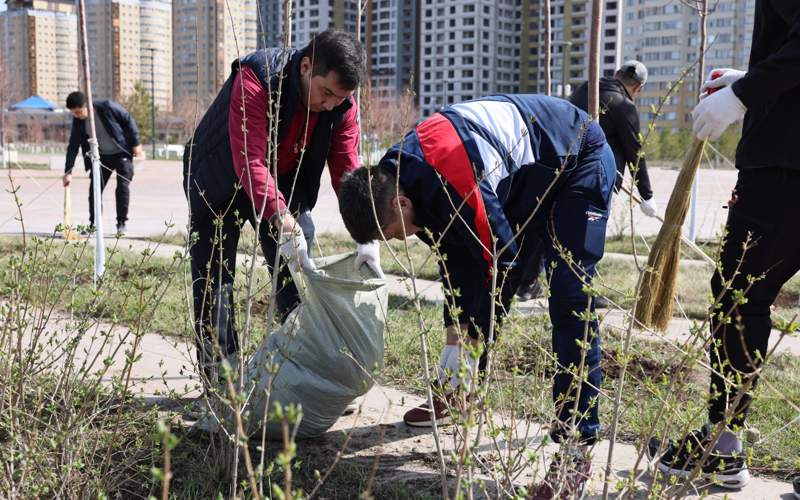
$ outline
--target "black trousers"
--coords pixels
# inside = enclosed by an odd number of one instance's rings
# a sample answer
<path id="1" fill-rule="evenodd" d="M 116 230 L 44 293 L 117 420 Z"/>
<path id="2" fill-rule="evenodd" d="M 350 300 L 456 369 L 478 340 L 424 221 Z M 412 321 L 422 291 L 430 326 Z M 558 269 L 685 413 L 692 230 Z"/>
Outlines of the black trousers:
<path id="1" fill-rule="evenodd" d="M 729 411 L 732 426 L 741 426 L 745 421 L 757 378 L 756 372 L 766 354 L 771 327 L 771 307 L 781 288 L 800 268 L 800 236 L 798 232 L 800 183 L 800 171 L 774 168 L 740 170 L 732 201 L 726 227 L 727 235 L 721 254 L 721 268 L 714 274 L 711 284 L 714 296 L 719 302 L 712 320 L 712 335 L 715 342 L 710 348 L 711 365 L 723 375 L 711 374 L 709 418 L 712 423 L 721 422 Z M 742 292 L 745 301 L 737 300 L 737 292 Z M 746 250 L 742 248 L 749 238 L 750 244 Z"/>
<path id="2" fill-rule="evenodd" d="M 101 195 L 105 187 L 113 172 L 117 172 L 115 193 L 116 203 L 116 216 L 118 224 L 123 224 L 128 220 L 128 216 L 130 196 L 130 183 L 134 174 L 134 169 L 132 160 L 128 155 L 124 154 L 106 155 L 100 155 L 101 169 Z M 94 180 L 90 169 L 89 210 L 90 225 L 94 225 L 94 204 L 93 200 L 94 186 Z"/>
<path id="3" fill-rule="evenodd" d="M 239 344 L 238 334 L 235 327 L 235 310 L 233 298 L 233 287 L 239 237 L 243 224 L 248 221 L 255 229 L 255 218 L 251 201 L 243 190 L 239 190 L 229 206 L 219 211 L 203 210 L 196 216 L 194 211 L 190 221 L 190 231 L 194 241 L 190 250 L 191 266 L 193 282 L 193 303 L 198 360 L 205 369 L 222 356 L 237 352 Z M 282 321 L 299 303 L 298 293 L 285 262 L 281 262 L 278 272 L 278 289 L 275 295 L 277 310 Z M 273 265 L 278 248 L 278 234 L 267 220 L 262 220 L 259 230 L 259 239 L 270 273 L 274 272 Z M 314 226 L 309 212 L 305 211 L 295 215 L 308 243 L 309 253 L 314 235 Z M 218 343 L 220 352 L 214 351 Z"/>

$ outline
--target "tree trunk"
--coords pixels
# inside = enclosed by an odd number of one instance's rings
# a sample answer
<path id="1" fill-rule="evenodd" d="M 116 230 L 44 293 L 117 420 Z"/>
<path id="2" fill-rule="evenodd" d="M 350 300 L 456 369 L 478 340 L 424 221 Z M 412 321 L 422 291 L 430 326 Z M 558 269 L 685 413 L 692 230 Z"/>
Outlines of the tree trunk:
<path id="1" fill-rule="evenodd" d="M 552 44 L 551 15 L 551 0 L 543 0 L 544 18 L 544 76 L 545 94 L 550 96 L 552 91 L 552 84 L 551 71 L 552 59 L 551 48 Z"/>
<path id="2" fill-rule="evenodd" d="M 600 37 L 603 12 L 603 5 L 602 0 L 593 0 L 592 4 L 590 41 L 589 64 L 588 97 L 588 112 L 593 119 L 597 119 L 599 115 L 599 90 L 600 56 Z"/>

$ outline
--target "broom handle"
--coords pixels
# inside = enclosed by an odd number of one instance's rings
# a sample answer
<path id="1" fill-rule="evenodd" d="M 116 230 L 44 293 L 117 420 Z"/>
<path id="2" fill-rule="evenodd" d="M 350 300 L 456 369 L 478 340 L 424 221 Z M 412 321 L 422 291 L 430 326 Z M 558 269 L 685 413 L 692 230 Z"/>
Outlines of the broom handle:
<path id="1" fill-rule="evenodd" d="M 701 249 L 693 242 L 687 238 L 681 233 L 681 241 L 694 251 L 700 256 L 708 263 L 712 265 L 716 265 L 716 262 Z M 626 186 L 623 184 L 620 188 L 633 199 L 637 204 L 641 204 L 641 199 L 635 194 Z M 665 221 L 659 214 L 654 217 L 663 224 Z"/>

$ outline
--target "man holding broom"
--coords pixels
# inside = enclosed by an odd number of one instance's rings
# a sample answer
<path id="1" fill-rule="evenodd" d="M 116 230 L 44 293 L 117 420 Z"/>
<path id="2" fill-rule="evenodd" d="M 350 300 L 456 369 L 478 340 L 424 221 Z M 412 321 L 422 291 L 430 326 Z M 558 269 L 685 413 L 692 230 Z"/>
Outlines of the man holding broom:
<path id="1" fill-rule="evenodd" d="M 702 100 L 693 111 L 694 130 L 699 140 L 716 140 L 730 124 L 744 118 L 742 137 L 737 148 L 736 165 L 739 170 L 737 184 L 728 203 L 729 213 L 719 267 L 713 276 L 711 284 L 715 303 L 712 308 L 710 358 L 712 369 L 707 423 L 701 428 L 680 439 L 663 443 L 654 438 L 650 444 L 650 456 L 657 458 L 660 471 L 687 478 L 698 467 L 701 477 L 714 478 L 723 487 L 742 488 L 750 479 L 742 448 L 742 433 L 761 366 L 767 353 L 771 326 L 771 307 L 782 286 L 800 270 L 800 237 L 798 233 L 800 182 L 800 162 L 797 120 L 800 115 L 800 3 L 795 0 L 758 0 L 756 4 L 752 47 L 748 72 L 717 68 L 703 87 Z"/>
<path id="2" fill-rule="evenodd" d="M 126 235 L 130 195 L 130 186 L 134 173 L 132 158 L 141 155 L 142 147 L 139 141 L 138 129 L 134 119 L 120 104 L 110 100 L 96 100 L 94 104 L 96 131 L 100 155 L 101 173 L 101 193 L 114 171 L 117 175 L 115 195 L 116 199 L 117 235 L 122 236 Z M 84 93 L 77 91 L 69 94 L 66 100 L 66 107 L 73 116 L 71 131 L 66 155 L 65 172 L 63 178 L 63 187 L 69 187 L 72 179 L 72 172 L 79 148 L 83 151 L 85 171 L 91 171 L 91 160 L 89 156 L 89 115 L 87 98 Z M 95 188 L 93 176 L 90 175 L 89 204 L 89 232 L 94 232 L 94 207 L 93 192 Z"/>
<path id="3" fill-rule="evenodd" d="M 599 333 L 585 289 L 595 274 L 595 266 L 602 256 L 610 201 L 616 174 L 614 158 L 600 126 L 584 112 L 562 99 L 535 95 L 496 95 L 450 106 L 422 122 L 399 143 L 391 148 L 376 167 L 358 169 L 344 179 L 338 199 L 345 227 L 359 244 L 379 238 L 400 239 L 415 235 L 444 255 L 439 265 L 446 296 L 444 315 L 447 342 L 441 353 L 433 409 L 426 405 L 407 411 L 403 420 L 412 427 L 449 422 L 459 387 L 469 392 L 477 371 L 485 370 L 487 357 L 481 341 L 491 346 L 492 319 L 501 320 L 519 283 L 520 263 L 544 241 L 546 261 L 553 269 L 549 307 L 553 327 L 552 342 L 557 363 L 553 391 L 557 415 L 550 434 L 553 439 L 564 444 L 536 498 L 552 498 L 554 485 L 567 485 L 569 498 L 579 494 L 592 469 L 587 448 L 596 441 L 600 428 L 597 397 L 600 384 Z M 494 319 L 490 309 L 496 301 Z"/>

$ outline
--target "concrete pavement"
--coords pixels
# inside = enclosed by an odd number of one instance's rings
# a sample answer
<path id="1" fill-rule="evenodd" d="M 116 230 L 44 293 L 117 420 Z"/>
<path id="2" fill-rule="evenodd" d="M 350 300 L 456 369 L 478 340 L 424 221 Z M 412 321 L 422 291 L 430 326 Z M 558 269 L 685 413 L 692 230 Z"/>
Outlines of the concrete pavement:
<path id="1" fill-rule="evenodd" d="M 128 228 L 130 237 L 146 237 L 162 233 L 172 224 L 172 231 L 184 230 L 187 223 L 187 207 L 182 187 L 182 163 L 178 161 L 136 161 L 132 184 Z M 12 233 L 21 231 L 13 196 L 7 191 L 11 189 L 10 174 L 22 204 L 25 227 L 28 232 L 49 234 L 57 224 L 63 220 L 63 201 L 64 191 L 61 185 L 61 172 L 44 170 L 12 170 L 0 174 L 0 233 Z M 702 170 L 699 175 L 699 193 L 697 227 L 698 238 L 713 238 L 719 231 L 727 215 L 724 205 L 735 182 L 736 170 Z M 346 232 L 339 214 L 337 199 L 331 185 L 329 176 L 324 173 L 318 203 L 313 212 L 317 232 Z M 75 171 L 71 188 L 73 224 L 88 224 L 88 175 L 82 171 Z M 650 176 L 662 216 L 677 175 L 677 171 L 650 167 Z M 609 235 L 629 232 L 630 216 L 625 195 L 615 196 L 615 203 L 608 229 Z M 115 179 L 110 180 L 104 194 L 104 213 L 103 218 L 106 234 L 113 234 L 116 224 L 114 199 Z M 654 234 L 658 232 L 660 222 L 644 216 L 636 207 L 633 212 L 633 220 L 639 234 Z"/>

